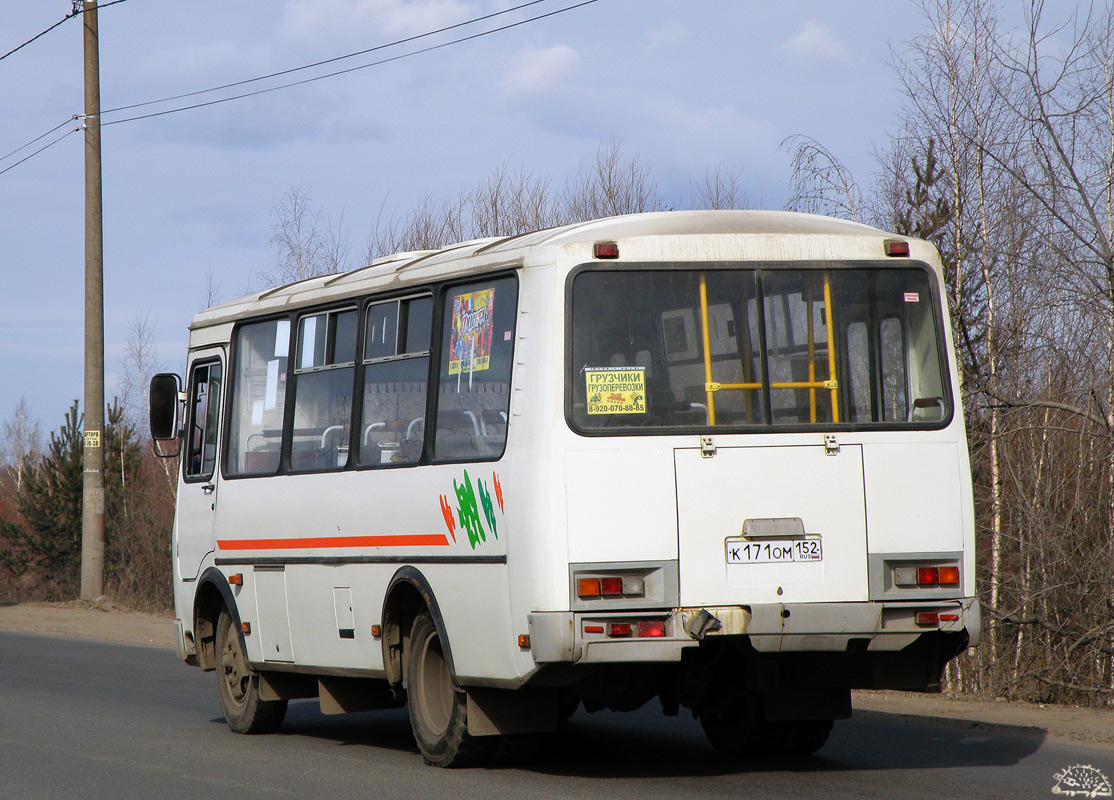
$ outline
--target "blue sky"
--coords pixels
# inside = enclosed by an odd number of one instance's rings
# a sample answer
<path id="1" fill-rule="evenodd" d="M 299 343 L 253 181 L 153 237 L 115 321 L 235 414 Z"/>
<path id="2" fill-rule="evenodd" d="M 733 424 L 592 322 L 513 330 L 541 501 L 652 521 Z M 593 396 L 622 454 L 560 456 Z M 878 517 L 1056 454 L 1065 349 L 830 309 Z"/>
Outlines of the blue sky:
<path id="1" fill-rule="evenodd" d="M 103 128 L 103 151 L 107 394 L 109 398 L 133 321 L 144 317 L 154 328 L 158 359 L 166 369 L 181 369 L 189 319 L 203 304 L 210 269 L 225 300 L 247 292 L 252 276 L 273 267 L 273 207 L 286 190 L 299 186 L 334 224 L 343 215 L 357 258 L 381 208 L 404 213 L 425 197 L 454 197 L 503 163 L 564 182 L 593 157 L 602 139 L 617 139 L 649 167 L 667 204 L 688 205 L 691 182 L 716 165 L 738 172 L 750 207 L 781 208 L 790 193 L 790 157 L 780 143 L 794 133 L 814 137 L 840 156 L 863 184 L 871 180 L 874 147 L 883 145 L 903 101 L 888 62 L 891 50 L 923 26 L 918 4 L 908 1 L 746 3 L 739 0 L 600 0 L 586 7 L 463 44 L 303 86 L 206 108 Z M 108 109 L 260 75 L 393 41 L 516 5 L 510 0 L 207 0 L 185 4 L 154 0 L 131 0 L 100 9 L 102 108 Z M 82 396 L 82 331 L 84 251 L 82 138 L 76 133 L 0 177 L 0 420 L 7 420 L 22 396 L 46 430 L 57 429 L 71 401 Z M 82 111 L 81 24 L 72 19 L 0 63 L 0 156 Z M 0 16 L 0 54 L 66 16 L 71 0 L 5 0 Z M 510 21 L 571 5 L 575 0 L 550 0 L 498 20 Z"/>

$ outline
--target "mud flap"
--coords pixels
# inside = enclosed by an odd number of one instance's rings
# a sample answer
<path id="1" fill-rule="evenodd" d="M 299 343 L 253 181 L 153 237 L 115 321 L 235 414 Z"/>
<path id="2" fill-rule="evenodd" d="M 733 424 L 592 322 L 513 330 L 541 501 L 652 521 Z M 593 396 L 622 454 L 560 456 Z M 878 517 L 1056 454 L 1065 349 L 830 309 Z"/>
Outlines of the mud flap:
<path id="1" fill-rule="evenodd" d="M 558 724 L 558 697 L 556 689 L 548 687 L 511 690 L 481 687 L 468 687 L 466 691 L 467 699 L 467 730 L 473 736 L 483 736 L 554 731 Z"/>

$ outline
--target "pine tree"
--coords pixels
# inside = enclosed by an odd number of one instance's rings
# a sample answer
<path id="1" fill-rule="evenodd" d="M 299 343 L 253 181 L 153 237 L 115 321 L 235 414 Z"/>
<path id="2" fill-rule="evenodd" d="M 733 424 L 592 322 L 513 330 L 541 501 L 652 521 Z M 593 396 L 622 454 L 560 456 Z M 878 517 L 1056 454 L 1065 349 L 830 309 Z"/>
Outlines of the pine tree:
<path id="1" fill-rule="evenodd" d="M 73 597 L 80 577 L 83 491 L 83 419 L 76 399 L 59 431 L 51 434 L 48 451 L 27 477 L 17 502 L 23 523 L 0 522 L 0 533 L 8 547 L 0 552 L 0 566 L 16 577 L 34 574 L 52 598 Z M 105 436 L 105 514 L 106 568 L 119 561 L 120 554 L 114 544 L 120 532 L 137 506 L 142 486 L 140 471 L 142 455 L 134 430 L 124 419 L 123 409 L 115 402 L 107 410 Z"/>

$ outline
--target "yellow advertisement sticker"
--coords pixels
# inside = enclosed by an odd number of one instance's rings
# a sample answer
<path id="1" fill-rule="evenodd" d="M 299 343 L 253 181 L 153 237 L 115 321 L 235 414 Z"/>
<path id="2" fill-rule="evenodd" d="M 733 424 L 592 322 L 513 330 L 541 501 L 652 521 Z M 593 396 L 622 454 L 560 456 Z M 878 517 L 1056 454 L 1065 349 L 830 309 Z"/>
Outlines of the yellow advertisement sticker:
<path id="1" fill-rule="evenodd" d="M 646 414 L 645 370 L 643 367 L 621 368 L 585 369 L 588 414 Z"/>

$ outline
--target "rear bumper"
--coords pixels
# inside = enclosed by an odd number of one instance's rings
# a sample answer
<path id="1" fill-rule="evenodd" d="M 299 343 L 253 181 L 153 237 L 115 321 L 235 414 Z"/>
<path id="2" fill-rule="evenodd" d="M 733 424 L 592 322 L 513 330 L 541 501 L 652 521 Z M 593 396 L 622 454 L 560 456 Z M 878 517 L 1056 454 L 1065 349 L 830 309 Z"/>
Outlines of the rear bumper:
<path id="1" fill-rule="evenodd" d="M 977 598 L 950 600 L 897 603 L 889 602 L 784 604 L 675 609 L 667 611 L 614 612 L 536 612 L 529 615 L 531 651 L 537 664 L 560 663 L 582 664 L 680 661 L 683 650 L 721 636 L 746 636 L 755 650 L 761 653 L 846 652 L 853 649 L 875 652 L 901 651 L 929 632 L 966 633 L 971 647 L 977 645 L 981 637 L 981 612 Z M 648 638 L 609 635 L 610 623 L 635 622 L 644 620 L 665 620 L 665 636 Z M 936 622 L 918 621 L 918 613 L 936 613 Z"/>

